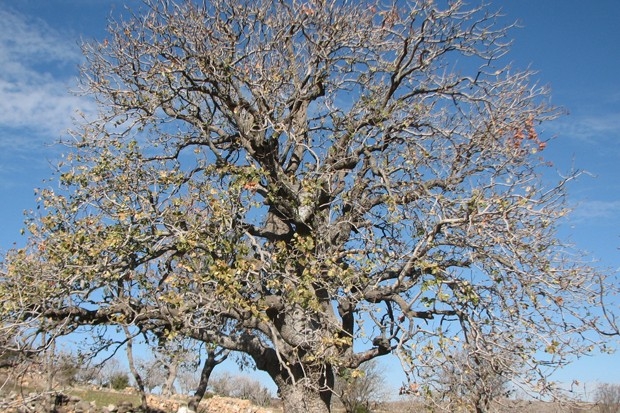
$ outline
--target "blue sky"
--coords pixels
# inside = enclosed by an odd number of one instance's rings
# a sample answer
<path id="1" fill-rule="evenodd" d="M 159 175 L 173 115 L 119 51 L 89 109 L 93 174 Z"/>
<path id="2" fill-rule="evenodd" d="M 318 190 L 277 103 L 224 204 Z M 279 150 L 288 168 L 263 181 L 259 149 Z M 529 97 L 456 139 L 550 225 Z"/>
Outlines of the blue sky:
<path id="1" fill-rule="evenodd" d="M 518 68 L 530 67 L 538 71 L 535 80 L 552 88 L 552 102 L 566 110 L 568 115 L 543 126 L 547 135 L 557 136 L 544 152 L 560 172 L 575 168 L 589 172 L 569 188 L 569 203 L 575 207 L 574 214 L 559 228 L 562 236 L 570 239 L 581 249 L 587 250 L 600 266 L 614 270 L 620 269 L 620 81 L 619 74 L 620 62 L 620 0 L 497 0 L 491 2 L 493 8 L 502 8 L 506 22 L 518 21 L 521 28 L 510 32 L 514 42 L 510 58 Z M 82 39 L 104 39 L 106 21 L 111 12 L 125 14 L 122 0 L 0 0 L 0 146 L 0 251 L 25 242 L 19 233 L 23 219 L 23 211 L 35 207 L 34 188 L 54 184 L 45 180 L 51 176 L 51 166 L 63 149 L 52 145 L 71 124 L 71 119 L 78 110 L 88 113 L 94 110 L 92 103 L 68 92 L 75 88 L 81 54 L 78 45 Z M 558 379 L 567 380 L 620 382 L 620 354 L 587 359 L 564 371 Z"/>

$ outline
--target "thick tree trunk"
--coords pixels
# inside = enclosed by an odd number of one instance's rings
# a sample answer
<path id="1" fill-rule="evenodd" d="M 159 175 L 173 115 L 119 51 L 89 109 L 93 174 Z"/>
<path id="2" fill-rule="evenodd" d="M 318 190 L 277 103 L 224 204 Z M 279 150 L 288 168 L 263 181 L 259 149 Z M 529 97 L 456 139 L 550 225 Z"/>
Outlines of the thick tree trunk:
<path id="1" fill-rule="evenodd" d="M 279 374 L 271 375 L 278 387 L 279 395 L 283 402 L 283 409 L 284 413 L 331 413 L 331 400 L 334 383 L 334 376 L 332 367 L 328 364 L 317 370 L 315 366 L 303 366 L 298 364 L 296 365 L 291 365 L 289 369 L 279 370 Z M 291 378 L 291 372 L 295 376 L 295 380 Z"/>
<path id="2" fill-rule="evenodd" d="M 248 346 L 255 345 L 251 349 L 256 350 L 252 356 L 257 368 L 268 373 L 277 385 L 279 396 L 282 400 L 284 413 L 331 413 L 331 401 L 334 385 L 334 369 L 329 363 L 312 362 L 307 364 L 298 362 L 304 359 L 303 351 L 293 350 L 287 353 L 283 352 L 278 355 L 273 348 L 265 348 L 257 339 L 248 339 Z M 289 311 L 285 314 L 279 314 L 276 309 L 270 316 L 286 342 L 298 349 L 304 345 L 308 336 L 316 335 L 315 340 L 320 341 L 319 332 L 312 330 L 315 326 L 312 319 L 307 317 L 307 313 L 299 309 Z"/>
<path id="3" fill-rule="evenodd" d="M 283 413 L 331 413 L 330 401 L 316 389 L 300 384 L 295 385 L 290 384 L 286 385 L 280 386 L 279 391 L 280 396 L 283 402 Z"/>
<path id="4" fill-rule="evenodd" d="M 200 381 L 195 391 L 194 396 L 199 403 L 204 396 L 208 387 L 210 377 L 212 372 L 216 365 L 211 358 L 208 358 L 203 366 L 200 377 Z"/>

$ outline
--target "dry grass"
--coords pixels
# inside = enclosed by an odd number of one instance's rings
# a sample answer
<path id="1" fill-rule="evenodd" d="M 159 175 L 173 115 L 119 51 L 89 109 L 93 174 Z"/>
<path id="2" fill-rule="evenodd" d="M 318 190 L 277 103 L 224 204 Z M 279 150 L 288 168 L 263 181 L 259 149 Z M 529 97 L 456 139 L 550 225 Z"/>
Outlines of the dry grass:
<path id="1" fill-rule="evenodd" d="M 106 406 L 112 404 L 118 405 L 123 401 L 128 401 L 133 403 L 133 405 L 140 405 L 140 396 L 133 392 L 120 392 L 107 389 L 98 389 L 86 387 L 58 387 L 51 390 L 54 391 L 76 396 L 85 401 L 89 402 L 94 401 L 97 406 Z M 0 375 L 0 398 L 12 392 L 16 393 L 25 398 L 31 393 L 46 393 L 47 390 L 41 381 L 34 379 L 28 379 L 12 380 L 5 375 Z"/>
<path id="2" fill-rule="evenodd" d="M 85 401 L 91 402 L 94 401 L 97 406 L 106 406 L 112 404 L 117 405 L 124 401 L 130 402 L 135 406 L 139 406 L 141 402 L 140 396 L 138 394 L 125 392 L 118 392 L 104 389 L 98 390 L 99 389 L 75 388 L 65 390 L 65 394 L 76 396 Z"/>

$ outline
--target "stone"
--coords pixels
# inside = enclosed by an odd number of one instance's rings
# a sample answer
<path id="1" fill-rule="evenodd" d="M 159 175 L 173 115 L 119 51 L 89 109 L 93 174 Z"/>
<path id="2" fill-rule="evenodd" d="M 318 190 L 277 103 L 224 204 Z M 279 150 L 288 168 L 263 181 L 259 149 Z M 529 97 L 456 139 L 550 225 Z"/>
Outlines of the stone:
<path id="1" fill-rule="evenodd" d="M 91 410 L 91 403 L 85 402 L 87 401 L 83 401 L 79 400 L 75 405 L 74 409 L 74 413 L 89 413 Z"/>

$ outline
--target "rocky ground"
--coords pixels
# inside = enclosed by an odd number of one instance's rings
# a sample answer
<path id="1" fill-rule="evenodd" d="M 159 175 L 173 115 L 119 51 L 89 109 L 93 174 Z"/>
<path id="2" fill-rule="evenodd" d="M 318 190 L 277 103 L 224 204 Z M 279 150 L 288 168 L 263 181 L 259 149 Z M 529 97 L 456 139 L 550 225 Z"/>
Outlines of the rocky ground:
<path id="1" fill-rule="evenodd" d="M 62 393 L 29 393 L 27 396 L 12 392 L 0 398 L 0 412 L 5 413 L 145 413 L 135 402 L 124 401 L 99 407 L 95 402 L 84 400 L 79 397 Z M 203 400 L 196 409 L 188 408 L 188 399 L 166 399 L 155 396 L 148 396 L 149 413 L 282 413 L 281 407 L 260 407 L 253 405 L 250 401 L 216 396 Z M 593 413 L 600 412 L 599 406 L 586 403 L 570 406 L 552 403 L 513 401 L 501 406 L 496 406 L 491 411 L 499 413 Z M 411 413 L 425 410 L 421 407 L 408 402 L 396 402 L 386 404 L 373 411 L 380 413 Z M 335 412 L 341 412 L 341 409 L 334 409 Z"/>
<path id="2" fill-rule="evenodd" d="M 252 404 L 249 400 L 245 400 L 216 396 L 206 398 L 196 407 L 192 408 L 191 398 L 184 396 L 176 396 L 165 398 L 153 395 L 148 396 L 149 411 L 145 412 L 140 406 L 140 398 L 132 387 L 120 392 L 107 389 L 96 388 L 89 386 L 68 388 L 61 391 L 49 392 L 24 390 L 36 386 L 36 380 L 18 387 L 6 385 L 6 381 L 0 380 L 0 413 L 282 413 L 278 400 L 274 400 L 270 407 L 260 407 Z M 490 410 L 499 413 L 595 413 L 601 411 L 599 406 L 588 403 L 581 403 L 577 405 L 564 405 L 557 403 L 542 403 L 544 402 L 507 400 Z M 401 400 L 381 404 L 374 407 L 372 412 L 381 413 L 413 413 L 425 410 L 413 400 Z M 342 408 L 334 408 L 333 412 L 342 412 Z"/>
<path id="3" fill-rule="evenodd" d="M 54 392 L 50 393 L 30 393 L 26 395 L 22 395 L 16 392 L 11 392 L 0 400 L 0 412 L 11 413 L 145 413 L 143 409 L 130 401 L 123 401 L 117 404 L 110 404 L 103 406 L 98 406 L 95 402 L 84 400 L 77 396 Z M 148 397 L 149 413 L 204 413 L 208 412 L 227 413 L 276 413 L 280 410 L 255 406 L 249 401 L 216 396 L 203 400 L 195 411 L 189 408 L 187 401 L 178 399 L 166 399 L 150 395 Z"/>

